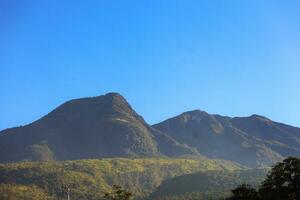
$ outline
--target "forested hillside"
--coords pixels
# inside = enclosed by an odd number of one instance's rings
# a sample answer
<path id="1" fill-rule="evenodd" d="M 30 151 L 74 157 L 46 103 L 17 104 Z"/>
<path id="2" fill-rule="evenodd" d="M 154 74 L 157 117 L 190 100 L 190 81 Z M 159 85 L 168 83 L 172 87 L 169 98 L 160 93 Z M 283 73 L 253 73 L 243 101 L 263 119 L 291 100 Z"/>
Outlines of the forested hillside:
<path id="1" fill-rule="evenodd" d="M 163 181 L 161 185 L 150 195 L 149 200 L 158 199 L 178 199 L 182 200 L 193 199 L 217 199 L 228 196 L 229 191 L 240 184 L 245 183 L 249 184 L 255 187 L 259 185 L 263 181 L 266 176 L 268 169 L 250 169 L 248 170 L 224 171 L 211 171 L 199 172 L 191 174 L 184 175 L 176 177 Z"/>
<path id="2" fill-rule="evenodd" d="M 0 164 L 0 176 L 1 190 L 6 190 L 10 189 L 16 193 L 22 193 L 23 188 L 28 188 L 28 195 L 32 191 L 37 190 L 45 196 L 58 197 L 62 197 L 65 195 L 62 188 L 66 186 L 70 188 L 72 198 L 79 200 L 98 199 L 103 196 L 103 192 L 110 191 L 112 185 L 117 184 L 133 192 L 136 196 L 141 197 L 149 194 L 160 185 L 163 180 L 173 177 L 185 174 L 189 174 L 200 171 L 227 171 L 240 170 L 242 167 L 230 162 L 216 161 L 204 158 L 194 159 L 158 159 L 154 158 L 136 159 L 114 158 L 116 159 L 88 160 L 83 160 L 73 161 L 36 163 L 28 162 L 9 164 Z"/>

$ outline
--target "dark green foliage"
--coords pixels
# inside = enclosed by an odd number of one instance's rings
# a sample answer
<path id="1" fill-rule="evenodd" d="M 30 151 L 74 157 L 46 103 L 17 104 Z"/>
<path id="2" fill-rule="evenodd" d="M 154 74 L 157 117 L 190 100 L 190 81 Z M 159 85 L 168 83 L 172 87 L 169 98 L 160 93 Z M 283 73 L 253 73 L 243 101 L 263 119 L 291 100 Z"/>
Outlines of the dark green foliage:
<path id="1" fill-rule="evenodd" d="M 241 185 L 234 189 L 231 196 L 228 200 L 288 200 L 296 200 L 300 199 L 300 159 L 298 158 L 289 157 L 282 162 L 275 165 L 265 179 L 260 187 L 258 193 L 255 189 L 248 185 Z"/>
<path id="2" fill-rule="evenodd" d="M 129 200 L 133 198 L 133 194 L 130 192 L 123 189 L 122 188 L 122 187 L 117 185 L 113 185 L 112 187 L 112 191 L 110 192 L 106 192 L 104 195 L 104 199 L 107 200 Z"/>
<path id="3" fill-rule="evenodd" d="M 264 200 L 296 200 L 300 199 L 300 159 L 291 157 L 292 158 L 288 158 L 274 166 L 263 183 L 259 191 L 261 195 Z"/>
<path id="4" fill-rule="evenodd" d="M 226 199 L 229 200 L 260 200 L 259 194 L 258 193 L 255 188 L 254 189 L 251 185 L 245 184 L 241 184 L 243 185 L 240 185 L 236 188 L 232 190 L 231 189 L 232 195 L 232 196 Z"/>
<path id="5" fill-rule="evenodd" d="M 177 200 L 200 199 L 222 199 L 227 195 L 226 191 L 228 191 L 236 185 L 238 185 L 235 189 L 231 190 L 231 196 L 225 199 L 230 200 L 296 200 L 300 199 L 300 159 L 296 158 L 290 157 L 274 166 L 263 182 L 262 180 L 264 176 L 261 174 L 266 174 L 266 170 L 244 170 L 239 173 L 235 172 L 213 172 L 197 173 L 189 175 L 185 175 L 177 177 L 164 181 L 150 197 L 150 199 L 165 200 Z M 211 192 L 212 196 L 208 196 L 209 192 Z M 240 184 L 246 182 L 251 184 Z M 260 187 L 257 192 L 256 187 Z M 263 183 L 259 186 L 260 181 Z"/>
<path id="6" fill-rule="evenodd" d="M 228 192 L 193 192 L 189 192 L 191 193 L 187 193 L 180 195 L 176 195 L 172 196 L 162 197 L 155 198 L 155 200 L 221 200 L 225 199 L 226 196 L 228 196 Z"/>
<path id="7" fill-rule="evenodd" d="M 231 190 L 231 195 L 225 199 L 228 200 L 300 200 L 300 159 L 298 158 L 290 157 L 275 165 L 266 177 L 264 181 L 261 179 L 265 176 L 254 177 L 259 174 L 258 170 L 247 170 L 240 173 L 212 172 L 212 175 L 208 172 L 204 173 L 197 173 L 190 175 L 185 175 L 177 177 L 164 181 L 150 197 L 150 199 L 163 200 L 191 200 L 214 199 L 223 199 L 226 195 L 226 191 L 229 191 L 229 188 L 233 188 L 234 183 L 239 185 L 235 189 Z M 214 194 L 211 196 L 207 195 L 210 190 Z M 262 180 L 254 184 L 253 180 Z M 240 178 L 234 178 L 238 173 Z M 250 183 L 252 184 L 243 184 L 246 182 Z M 257 183 L 262 182 L 262 185 Z M 223 191 L 223 196 L 220 192 Z M 262 172 L 266 174 L 266 171 Z"/>
<path id="8" fill-rule="evenodd" d="M 180 143 L 184 143 L 191 147 L 195 148 L 202 154 L 211 158 L 218 158 L 235 161 L 241 164 L 252 168 L 270 166 L 277 162 L 282 160 L 287 156 L 300 156 L 300 129 L 295 127 L 290 126 L 275 122 L 262 116 L 254 115 L 247 117 L 237 117 L 233 118 L 216 115 L 212 115 L 199 110 L 194 111 L 186 112 L 180 115 L 162 122 L 153 126 L 155 128 L 169 135 Z"/>
<path id="9" fill-rule="evenodd" d="M 267 173 L 267 170 L 263 169 L 256 169 L 256 170 L 228 171 L 215 171 L 199 172 L 191 174 L 171 178 L 165 181 L 150 195 L 149 199 L 171 198 L 187 198 L 187 196 L 191 197 L 191 193 L 194 199 L 196 195 L 200 199 L 204 199 L 225 197 L 231 189 L 244 182 L 246 182 L 256 186 L 263 180 Z"/>

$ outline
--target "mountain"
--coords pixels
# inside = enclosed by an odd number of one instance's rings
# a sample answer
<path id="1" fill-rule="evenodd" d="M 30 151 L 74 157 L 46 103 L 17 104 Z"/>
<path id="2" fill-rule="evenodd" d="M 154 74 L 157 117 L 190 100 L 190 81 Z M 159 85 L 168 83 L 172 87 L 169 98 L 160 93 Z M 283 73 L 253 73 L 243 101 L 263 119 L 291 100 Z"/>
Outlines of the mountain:
<path id="1" fill-rule="evenodd" d="M 228 192 L 237 186 L 243 183 L 249 184 L 255 187 L 259 185 L 263 181 L 267 174 L 267 169 L 252 169 L 250 170 L 226 171 L 210 171 L 198 172 L 190 174 L 183 175 L 171 178 L 164 181 L 163 180 L 162 184 L 147 198 L 152 200 L 167 199 L 172 199 L 176 200 L 181 199 L 187 200 L 188 199 L 222 199 L 228 195 Z"/>
<path id="2" fill-rule="evenodd" d="M 120 94 L 114 93 L 109 93 L 105 95 L 94 97 L 71 100 L 63 104 L 42 118 L 28 125 L 4 130 L 0 132 L 0 162 L 12 162 L 25 160 L 34 161 L 67 160 L 115 157 L 127 157 L 146 156 L 150 157 L 157 156 L 178 156 L 186 154 L 193 155 L 199 155 L 198 151 L 176 141 L 170 136 L 148 125 L 141 116 L 136 113 L 124 98 Z"/>
<path id="3" fill-rule="evenodd" d="M 139 197 L 145 197 L 155 190 L 163 180 L 182 175 L 192 173 L 199 171 L 216 171 L 220 172 L 227 171 L 234 171 L 241 170 L 241 167 L 229 162 L 225 163 L 217 160 L 212 160 L 200 157 L 196 159 L 178 158 L 140 158 L 134 159 L 122 158 L 96 159 L 69 161 L 35 162 L 24 162 L 0 164 L 0 191 L 5 191 L 6 194 L 11 193 L 15 196 L 20 193 L 23 194 L 25 189 L 29 191 L 44 193 L 45 196 L 51 196 L 55 199 L 66 199 L 61 192 L 62 185 L 70 185 L 71 189 L 71 199 L 89 200 L 94 199 L 101 199 L 104 192 L 108 192 L 113 184 L 119 185 L 132 192 Z M 27 198 L 37 200 L 45 200 L 46 198 Z"/>
<path id="4" fill-rule="evenodd" d="M 257 115 L 253 115 L 249 117 L 237 117 L 233 118 L 217 115 L 212 115 L 200 110 L 196 110 L 187 112 L 157 124 L 152 127 L 166 133 L 179 142 L 195 148 L 202 154 L 210 158 L 219 158 L 234 161 L 250 167 L 255 167 L 271 165 L 287 156 L 300 156 L 300 128 L 298 128 L 275 122 L 262 116 Z"/>
<path id="5" fill-rule="evenodd" d="M 237 117 L 233 118 L 217 115 L 212 115 L 200 110 L 190 111 L 152 126 L 148 125 L 141 116 L 137 114 L 124 97 L 117 93 L 108 93 L 108 94 L 95 97 L 77 99 L 71 100 L 61 105 L 48 114 L 34 122 L 25 126 L 7 129 L 0 132 L 0 163 L 23 161 L 73 160 L 80 159 L 93 159 L 115 157 L 156 157 L 167 156 L 171 157 L 186 156 L 199 156 L 203 155 L 209 158 L 230 160 L 249 167 L 260 167 L 273 164 L 287 156 L 300 156 L 300 129 L 295 127 L 275 122 L 262 116 L 254 115 L 247 117 Z"/>

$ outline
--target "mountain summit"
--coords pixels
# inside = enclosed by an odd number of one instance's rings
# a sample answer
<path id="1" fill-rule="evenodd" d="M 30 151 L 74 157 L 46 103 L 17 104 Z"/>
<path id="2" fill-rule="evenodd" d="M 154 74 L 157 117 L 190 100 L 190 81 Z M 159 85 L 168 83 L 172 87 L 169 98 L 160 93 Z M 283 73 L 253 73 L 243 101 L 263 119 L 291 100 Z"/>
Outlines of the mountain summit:
<path id="1" fill-rule="evenodd" d="M 67 160 L 93 158 L 143 156 L 160 156 L 164 155 L 171 156 L 176 156 L 185 154 L 200 155 L 197 151 L 177 142 L 169 136 L 153 128 L 147 124 L 141 116 L 137 114 L 124 98 L 119 93 L 109 93 L 105 95 L 94 97 L 71 100 L 63 104 L 42 118 L 28 125 L 20 127 L 8 129 L 0 132 L 0 162 L 9 162 L 25 160 Z"/>

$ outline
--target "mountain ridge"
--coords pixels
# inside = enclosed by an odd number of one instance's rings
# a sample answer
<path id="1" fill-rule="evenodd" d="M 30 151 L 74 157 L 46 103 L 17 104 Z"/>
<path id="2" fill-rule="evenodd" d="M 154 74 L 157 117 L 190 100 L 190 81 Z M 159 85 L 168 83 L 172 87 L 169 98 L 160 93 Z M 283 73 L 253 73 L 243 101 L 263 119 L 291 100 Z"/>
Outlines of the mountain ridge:
<path id="1" fill-rule="evenodd" d="M 231 160 L 252 167 L 270 165 L 282 159 L 287 156 L 296 155 L 300 155 L 300 129 L 295 127 L 272 121 L 266 117 L 255 114 L 247 117 L 231 117 L 212 114 L 199 110 L 188 111 L 159 123 L 152 126 L 170 135 L 180 142 L 196 148 L 199 152 L 208 157 L 213 158 L 221 158 Z"/>
<path id="2" fill-rule="evenodd" d="M 186 112 L 151 126 L 132 107 L 120 93 L 108 93 L 104 95 L 68 100 L 44 116 L 28 125 L 6 129 L 0 131 L 0 162 L 33 161 L 92 159 L 115 157 L 155 157 L 165 156 L 170 157 L 193 156 L 205 156 L 209 158 L 229 160 L 250 167 L 260 167 L 272 165 L 288 156 L 300 156 L 300 128 L 295 127 L 273 121 L 263 116 L 255 114 L 245 117 L 231 117 L 208 113 L 198 109 Z"/>

